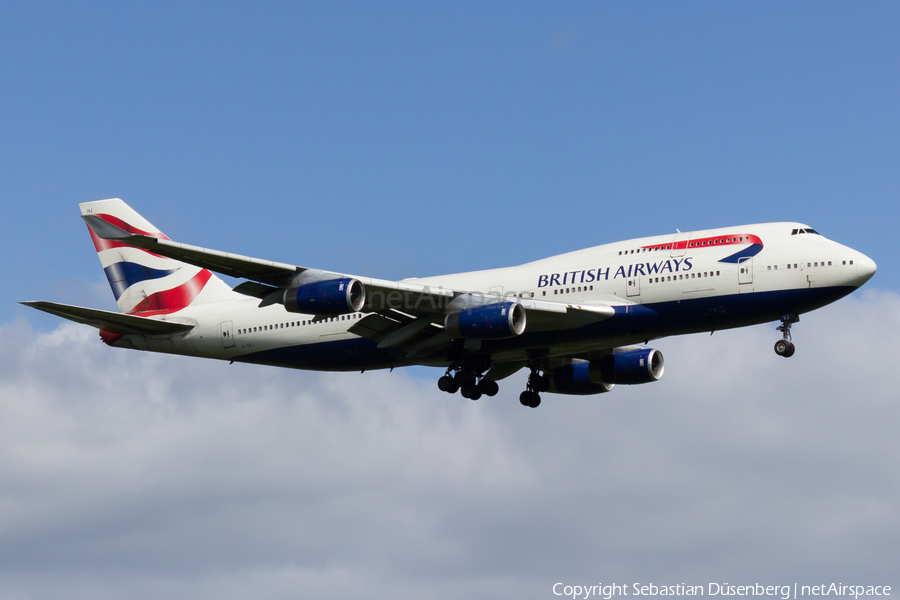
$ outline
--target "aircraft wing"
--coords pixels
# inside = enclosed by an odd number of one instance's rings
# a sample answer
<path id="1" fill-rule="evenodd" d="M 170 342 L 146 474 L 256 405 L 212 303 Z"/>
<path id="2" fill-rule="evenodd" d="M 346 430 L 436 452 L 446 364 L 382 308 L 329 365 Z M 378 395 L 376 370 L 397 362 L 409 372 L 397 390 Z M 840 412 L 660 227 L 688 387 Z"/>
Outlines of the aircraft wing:
<path id="1" fill-rule="evenodd" d="M 26 301 L 21 304 L 73 321 L 91 326 L 113 333 L 147 335 L 161 335 L 182 332 L 192 329 L 193 325 L 125 314 L 44 301 Z"/>
<path id="2" fill-rule="evenodd" d="M 576 328 L 612 317 L 616 313 L 610 304 L 564 303 L 540 299 L 506 296 L 488 297 L 480 293 L 439 287 L 435 288 L 411 282 L 392 281 L 356 276 L 249 257 L 180 243 L 126 230 L 96 214 L 81 216 L 98 237 L 126 244 L 160 255 L 231 276 L 250 280 L 235 287 L 234 291 L 262 299 L 260 306 L 280 302 L 283 290 L 295 285 L 345 277 L 357 278 L 366 288 L 366 301 L 363 310 L 381 315 L 379 319 L 368 318 L 351 328 L 351 332 L 378 342 L 382 347 L 417 348 L 416 352 L 422 352 L 422 338 L 447 337 L 442 330 L 443 317 L 448 311 L 448 305 L 461 296 L 471 295 L 477 303 L 515 301 L 525 307 L 529 332 Z M 438 338 L 426 342 L 425 349 L 438 345 Z"/>
<path id="3" fill-rule="evenodd" d="M 299 278 L 301 283 L 346 277 L 354 277 L 365 285 L 370 297 L 366 310 L 378 310 L 401 304 L 412 307 L 418 311 L 441 312 L 442 308 L 441 299 L 452 299 L 455 295 L 453 290 L 440 288 L 436 289 L 421 285 L 355 276 L 244 256 L 180 243 L 128 231 L 103 219 L 101 215 L 83 215 L 82 217 L 98 237 L 127 244 L 163 256 L 234 277 L 247 279 L 257 283 L 245 283 L 236 287 L 235 291 L 264 299 L 270 294 L 286 287 Z"/>

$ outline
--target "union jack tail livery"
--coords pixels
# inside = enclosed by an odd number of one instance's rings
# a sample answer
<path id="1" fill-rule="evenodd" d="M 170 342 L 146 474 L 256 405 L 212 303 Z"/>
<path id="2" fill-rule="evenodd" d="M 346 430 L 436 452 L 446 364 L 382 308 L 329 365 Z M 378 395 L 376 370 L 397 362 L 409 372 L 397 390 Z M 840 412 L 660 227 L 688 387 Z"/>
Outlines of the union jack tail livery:
<path id="1" fill-rule="evenodd" d="M 240 298 L 220 279 L 208 270 L 131 246 L 119 241 L 100 238 L 95 231 L 87 226 L 97 253 L 121 312 L 144 317 L 178 312 L 190 305 L 229 300 Z M 168 240 L 167 236 L 119 198 L 83 203 L 79 205 L 83 216 L 91 216 L 130 233 Z"/>

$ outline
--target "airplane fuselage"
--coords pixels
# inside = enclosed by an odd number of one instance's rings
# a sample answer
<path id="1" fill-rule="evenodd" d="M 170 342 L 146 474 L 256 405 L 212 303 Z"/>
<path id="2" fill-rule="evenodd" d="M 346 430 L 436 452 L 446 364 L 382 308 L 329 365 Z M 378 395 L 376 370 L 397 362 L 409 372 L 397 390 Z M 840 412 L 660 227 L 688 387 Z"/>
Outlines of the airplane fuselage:
<path id="1" fill-rule="evenodd" d="M 583 305 L 602 304 L 614 307 L 614 317 L 569 329 L 531 332 L 507 339 L 480 340 L 466 351 L 486 356 L 497 362 L 525 361 L 534 356 L 551 358 L 585 354 L 673 335 L 719 330 L 774 321 L 788 314 L 799 315 L 826 305 L 854 291 L 874 274 L 875 262 L 859 252 L 828 239 L 799 223 L 769 223 L 649 237 L 592 247 L 512 267 L 407 280 L 403 281 L 434 289 L 457 289 L 515 301 L 532 299 Z M 261 307 L 258 298 L 248 298 L 189 307 L 169 316 L 169 320 L 193 324 L 195 328 L 184 334 L 157 336 L 124 335 L 112 341 L 112 345 L 146 350 L 303 369 L 353 371 L 419 364 L 448 366 L 453 359 L 441 354 L 418 358 L 351 333 L 349 329 L 366 316 L 365 312 L 325 317 L 287 312 L 281 303 Z"/>

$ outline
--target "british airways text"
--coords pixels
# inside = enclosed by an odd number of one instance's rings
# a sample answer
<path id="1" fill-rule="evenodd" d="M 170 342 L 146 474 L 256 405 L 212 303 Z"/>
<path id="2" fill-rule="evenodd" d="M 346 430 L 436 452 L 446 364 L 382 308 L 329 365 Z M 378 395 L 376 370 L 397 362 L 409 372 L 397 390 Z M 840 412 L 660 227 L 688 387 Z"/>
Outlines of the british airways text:
<path id="1" fill-rule="evenodd" d="M 686 272 L 692 269 L 692 257 L 686 257 L 682 259 L 672 259 L 650 263 L 641 263 L 619 266 L 613 274 L 612 267 L 570 271 L 561 273 L 543 274 L 538 276 L 538 288 L 571 284 L 590 283 L 596 281 L 639 276 L 647 276 L 652 274 Z"/>

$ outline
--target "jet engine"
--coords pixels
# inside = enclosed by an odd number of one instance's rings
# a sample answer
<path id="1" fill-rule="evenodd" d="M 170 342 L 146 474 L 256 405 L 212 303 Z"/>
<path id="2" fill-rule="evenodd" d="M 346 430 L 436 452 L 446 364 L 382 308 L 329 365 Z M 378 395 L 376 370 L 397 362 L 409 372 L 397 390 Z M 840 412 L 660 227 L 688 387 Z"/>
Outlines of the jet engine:
<path id="1" fill-rule="evenodd" d="M 596 382 L 591 379 L 589 374 L 590 362 L 577 362 L 554 369 L 551 380 L 552 385 L 549 391 L 553 393 L 573 395 L 590 395 L 608 392 L 613 388 L 613 384 L 605 382 Z"/>
<path id="2" fill-rule="evenodd" d="M 664 361 L 662 353 L 658 350 L 647 348 L 643 348 L 612 353 L 601 358 L 590 362 L 589 375 L 592 381 L 599 381 L 612 384 L 641 384 L 659 380 L 664 372 Z"/>
<path id="3" fill-rule="evenodd" d="M 513 302 L 501 302 L 467 309 L 447 316 L 444 323 L 447 333 L 453 338 L 480 339 L 500 339 L 514 337 L 523 334 L 526 324 L 526 315 L 525 310 L 520 304 Z"/>
<path id="4" fill-rule="evenodd" d="M 283 300 L 285 308 L 288 312 L 321 315 L 337 315 L 360 311 L 365 302 L 365 287 L 360 281 L 352 278 L 342 278 L 311 283 L 287 289 L 284 293 Z"/>

